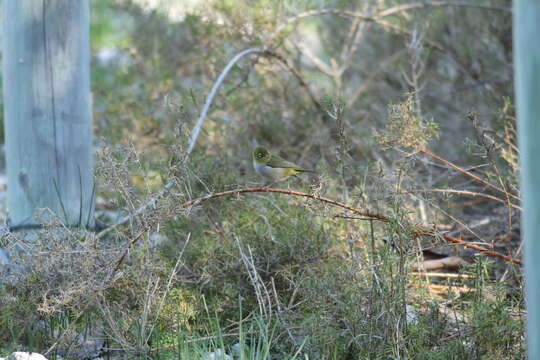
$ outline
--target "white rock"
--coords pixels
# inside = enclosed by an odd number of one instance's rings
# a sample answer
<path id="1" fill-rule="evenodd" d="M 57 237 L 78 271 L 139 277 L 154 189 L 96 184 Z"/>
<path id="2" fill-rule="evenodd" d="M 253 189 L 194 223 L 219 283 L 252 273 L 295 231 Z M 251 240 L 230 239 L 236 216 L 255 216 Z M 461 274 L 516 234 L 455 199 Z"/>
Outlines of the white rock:
<path id="1" fill-rule="evenodd" d="M 154 248 L 169 242 L 169 238 L 166 236 L 160 233 L 155 233 L 151 235 L 150 234 L 149 242 L 149 246 L 153 248 Z"/>
<path id="2" fill-rule="evenodd" d="M 412 324 L 417 322 L 418 320 L 418 318 L 415 310 L 414 307 L 411 306 L 407 304 L 406 307 L 406 318 L 407 324 Z"/>
<path id="3" fill-rule="evenodd" d="M 38 353 L 26 352 L 14 352 L 5 360 L 48 360 L 44 356 Z"/>
<path id="4" fill-rule="evenodd" d="M 232 360 L 232 357 L 224 353 L 223 350 L 219 349 L 218 348 L 215 352 L 211 352 L 204 355 L 203 359 L 206 360 Z"/>
<path id="5" fill-rule="evenodd" d="M 0 248 L 0 266 L 4 265 L 5 266 L 9 265 L 9 252 L 6 250 L 2 248 Z"/>
<path id="6" fill-rule="evenodd" d="M 235 355 L 236 357 L 240 357 L 241 351 L 241 346 L 239 342 L 237 342 L 231 346 L 231 350 L 234 356 Z"/>

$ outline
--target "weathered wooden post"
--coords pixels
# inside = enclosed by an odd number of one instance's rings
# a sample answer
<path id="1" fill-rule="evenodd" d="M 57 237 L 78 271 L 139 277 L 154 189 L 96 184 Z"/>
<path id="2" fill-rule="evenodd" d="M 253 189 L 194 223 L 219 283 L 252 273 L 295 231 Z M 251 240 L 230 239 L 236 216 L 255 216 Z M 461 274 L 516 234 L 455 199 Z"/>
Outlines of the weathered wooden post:
<path id="1" fill-rule="evenodd" d="M 89 0 L 3 0 L 2 5 L 3 49 L 3 86 L 6 153 L 8 180 L 8 209 L 11 228 L 23 228 L 38 225 L 38 220 L 32 217 L 37 208 L 48 208 L 63 219 L 66 224 L 73 226 L 79 225 L 92 227 L 94 223 L 91 116 L 89 66 Z"/>
<path id="2" fill-rule="evenodd" d="M 536 0 L 520 0 L 514 2 L 514 56 L 516 99 L 518 123 L 521 175 L 521 196 L 523 203 L 522 231 L 524 244 L 524 252 L 527 318 L 527 343 L 529 359 L 540 359 L 540 210 L 540 37 L 540 2 Z"/>

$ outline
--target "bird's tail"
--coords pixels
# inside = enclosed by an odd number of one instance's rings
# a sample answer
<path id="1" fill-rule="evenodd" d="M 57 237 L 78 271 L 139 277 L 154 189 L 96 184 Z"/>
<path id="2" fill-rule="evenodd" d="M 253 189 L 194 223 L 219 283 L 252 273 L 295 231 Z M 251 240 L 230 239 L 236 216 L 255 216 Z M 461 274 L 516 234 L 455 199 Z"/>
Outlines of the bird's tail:
<path id="1" fill-rule="evenodd" d="M 296 170 L 300 172 L 315 173 L 316 175 L 317 171 L 309 169 L 306 169 L 300 168 Z"/>

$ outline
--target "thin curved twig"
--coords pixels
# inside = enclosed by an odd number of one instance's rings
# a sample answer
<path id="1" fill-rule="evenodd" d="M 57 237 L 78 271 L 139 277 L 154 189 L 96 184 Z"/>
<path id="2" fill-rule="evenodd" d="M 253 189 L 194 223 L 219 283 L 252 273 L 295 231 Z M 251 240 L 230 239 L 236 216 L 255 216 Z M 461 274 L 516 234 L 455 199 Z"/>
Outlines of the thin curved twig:
<path id="1" fill-rule="evenodd" d="M 267 188 L 242 188 L 211 194 L 191 200 L 180 205 L 175 208 L 174 211 L 185 208 L 197 205 L 208 200 L 220 197 L 240 194 L 245 193 L 258 193 L 263 192 L 276 193 L 304 197 L 316 200 L 340 207 L 363 216 L 382 221 L 387 221 L 390 219 L 383 215 L 373 213 L 368 210 L 361 210 L 338 201 L 317 195 L 287 189 Z"/>
<path id="2" fill-rule="evenodd" d="M 301 19 L 308 17 L 320 15 L 331 14 L 341 16 L 347 18 L 354 18 L 373 23 L 393 30 L 399 33 L 412 36 L 413 32 L 393 23 L 387 21 L 378 15 L 369 15 L 357 12 L 337 9 L 320 9 L 316 10 L 312 10 L 301 13 L 286 20 L 286 22 L 280 25 L 273 34 L 269 37 L 269 43 L 273 43 L 281 32 L 289 25 Z M 426 44 L 444 53 L 446 51 L 444 47 L 437 43 L 428 39 L 425 39 Z"/>
<path id="3" fill-rule="evenodd" d="M 447 189 L 418 189 L 414 190 L 410 190 L 410 192 L 431 192 L 450 193 L 462 195 L 466 195 L 476 197 L 481 197 L 499 202 L 521 211 L 522 207 L 506 201 L 498 197 L 492 195 L 481 193 L 463 190 Z"/>
<path id="4" fill-rule="evenodd" d="M 490 188 L 491 188 L 513 198 L 521 201 L 520 197 L 508 192 L 501 188 L 493 184 L 492 184 L 476 175 L 475 175 L 468 171 L 437 155 L 431 152 L 426 149 L 419 149 L 418 152 L 422 153 L 431 157 L 445 164 L 466 175 Z"/>
<path id="5" fill-rule="evenodd" d="M 413 3 L 405 4 L 396 6 L 386 10 L 379 13 L 378 16 L 385 17 L 396 13 L 410 10 L 420 8 L 428 7 L 432 6 L 445 7 L 465 7 L 476 8 L 485 10 L 489 10 L 507 12 L 512 13 L 512 9 L 510 8 L 481 4 L 476 4 L 464 2 L 435 1 L 420 1 Z"/>
<path id="6" fill-rule="evenodd" d="M 315 16 L 328 14 L 332 14 L 341 16 L 346 17 L 358 18 L 365 21 L 375 22 L 375 17 L 361 13 L 352 11 L 337 9 L 316 9 L 314 10 L 309 10 L 298 14 L 289 18 L 283 23 L 278 26 L 275 31 L 271 34 L 269 38 L 269 42 L 271 43 L 290 25 L 304 18 Z"/>
<path id="7" fill-rule="evenodd" d="M 276 193 L 307 198 L 323 202 L 346 209 L 356 214 L 375 220 L 386 222 L 390 221 L 390 217 L 374 213 L 368 210 L 361 210 L 338 201 L 317 195 L 287 189 L 265 188 L 241 188 L 222 192 L 209 194 L 198 198 L 187 201 L 172 208 L 171 213 L 197 205 L 209 200 L 225 196 L 239 195 L 245 193 Z M 454 237 L 437 233 L 432 230 L 425 227 L 417 227 L 416 232 L 416 236 L 426 235 L 440 237 L 450 242 L 457 243 L 465 247 L 470 248 L 485 254 L 496 257 L 509 262 L 521 265 L 522 261 L 518 259 L 490 250 L 480 246 L 468 243 Z M 120 258 L 117 262 L 113 274 L 118 270 L 128 252 L 135 243 L 152 227 L 148 224 L 132 239 L 128 243 L 128 245 Z"/>
<path id="8" fill-rule="evenodd" d="M 205 101 L 203 108 L 195 125 L 191 132 L 191 136 L 188 144 L 187 155 L 191 153 L 194 147 L 205 119 L 206 115 L 215 96 L 221 84 L 232 67 L 241 57 L 253 53 L 257 53 L 261 55 L 274 58 L 281 62 L 293 75 L 304 89 L 319 111 L 324 112 L 323 106 L 313 93 L 306 82 L 298 71 L 293 68 L 285 58 L 276 52 L 261 48 L 251 48 L 243 51 L 234 56 L 225 67 L 216 81 L 213 85 L 210 92 Z"/>
<path id="9" fill-rule="evenodd" d="M 239 59 L 246 55 L 253 53 L 263 53 L 267 50 L 260 48 L 249 48 L 235 55 L 229 62 L 223 70 L 216 81 L 213 85 L 209 94 L 204 104 L 203 108 L 195 125 L 191 133 L 191 136 L 188 144 L 187 153 L 188 155 L 192 152 L 201 129 L 204 122 L 205 117 L 209 109 L 215 95 L 221 84 L 230 70 L 235 64 Z"/>
<path id="10" fill-rule="evenodd" d="M 443 234 L 441 237 L 447 241 L 459 244 L 465 247 L 473 249 L 478 251 L 484 254 L 496 257 L 515 264 L 522 265 L 522 261 L 516 258 L 511 257 L 473 244 L 467 243 L 460 239 Z M 435 234 L 430 234 L 433 235 Z"/>
<path id="11" fill-rule="evenodd" d="M 397 13 L 425 7 L 449 7 L 453 6 L 460 7 L 467 7 L 508 12 L 513 12 L 509 8 L 493 6 L 481 4 L 477 4 L 462 2 L 438 1 L 421 1 L 419 2 L 395 6 L 373 15 L 347 10 L 335 9 L 318 9 L 306 11 L 291 17 L 279 26 L 269 38 L 270 42 L 274 40 L 290 25 L 304 18 L 318 15 L 331 14 L 347 17 L 351 17 L 380 24 L 385 26 L 389 23 L 379 21 L 383 18 Z"/>
<path id="12" fill-rule="evenodd" d="M 140 207 L 134 212 L 123 217 L 110 226 L 97 233 L 96 238 L 100 239 L 119 226 L 131 220 L 138 215 L 144 212 L 148 208 L 155 205 L 158 199 L 162 197 L 177 183 L 175 178 L 163 186 L 163 188 L 156 194 L 150 197 L 150 198 L 144 205 Z"/>
<path id="13" fill-rule="evenodd" d="M 273 57 L 282 63 L 291 73 L 295 76 L 299 83 L 302 88 L 304 88 L 308 95 L 319 111 L 324 112 L 324 108 L 320 101 L 317 99 L 300 73 L 288 62 L 286 58 L 279 54 L 273 51 L 268 50 L 265 53 L 266 56 Z"/>

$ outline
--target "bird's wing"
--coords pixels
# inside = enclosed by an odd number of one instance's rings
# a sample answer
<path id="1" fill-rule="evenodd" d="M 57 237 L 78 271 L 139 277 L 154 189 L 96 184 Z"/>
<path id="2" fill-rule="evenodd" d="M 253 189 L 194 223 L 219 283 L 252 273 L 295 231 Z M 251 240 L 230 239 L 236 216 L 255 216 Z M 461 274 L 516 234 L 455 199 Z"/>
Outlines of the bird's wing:
<path id="1" fill-rule="evenodd" d="M 299 170 L 303 169 L 297 165 L 282 158 L 276 155 L 272 155 L 267 165 L 271 167 L 278 168 L 294 168 Z"/>

